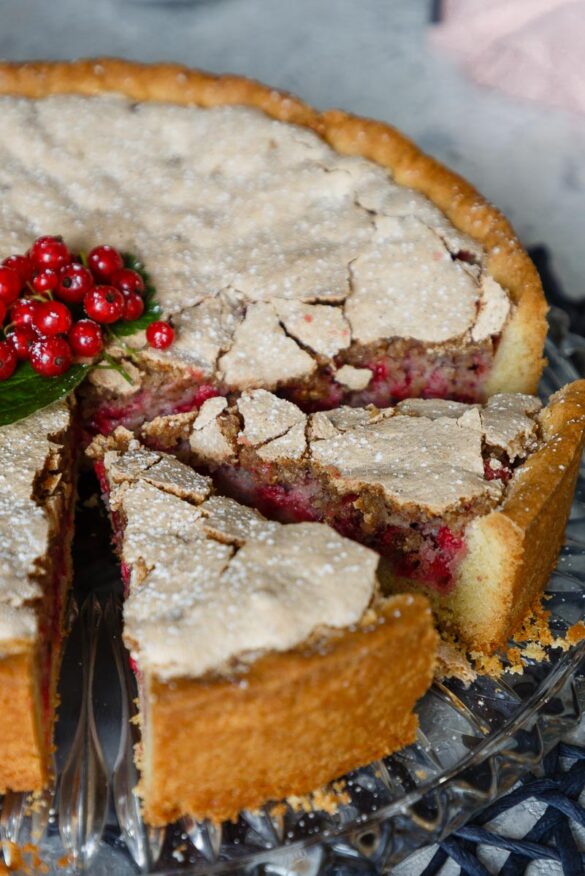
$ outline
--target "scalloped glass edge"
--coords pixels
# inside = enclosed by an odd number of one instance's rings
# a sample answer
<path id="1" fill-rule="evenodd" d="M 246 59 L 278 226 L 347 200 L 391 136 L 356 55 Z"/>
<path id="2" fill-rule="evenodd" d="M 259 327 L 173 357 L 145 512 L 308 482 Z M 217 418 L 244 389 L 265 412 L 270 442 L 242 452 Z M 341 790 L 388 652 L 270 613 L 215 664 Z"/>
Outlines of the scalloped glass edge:
<path id="1" fill-rule="evenodd" d="M 347 800 L 334 813 L 294 811 L 288 804 L 278 816 L 268 807 L 259 812 L 242 813 L 237 823 L 220 826 L 186 819 L 163 830 L 147 828 L 141 821 L 139 803 L 132 790 L 137 779 L 131 752 L 138 737 L 136 728 L 127 721 L 133 712 L 134 684 L 121 643 L 119 604 L 109 596 L 103 610 L 96 596 L 90 596 L 73 625 L 85 646 L 78 719 L 70 740 L 68 758 L 58 771 L 56 782 L 30 809 L 26 795 L 5 795 L 0 816 L 0 843 L 6 864 L 16 866 L 15 847 L 33 842 L 48 873 L 91 872 L 186 874 L 234 873 L 312 876 L 337 870 L 360 873 L 366 868 L 377 872 L 389 869 L 418 848 L 439 841 L 509 789 L 525 771 L 537 768 L 544 753 L 579 723 L 585 695 L 585 682 L 577 671 L 585 656 L 585 640 L 567 651 L 552 649 L 547 662 L 529 661 L 522 675 L 508 674 L 497 681 L 483 675 L 466 688 L 454 679 L 434 684 L 417 708 L 420 724 L 416 744 L 344 777 Z M 585 615 L 585 471 L 582 466 L 562 554 L 547 591 L 547 608 L 551 613 L 551 626 L 558 635 Z M 106 769 L 92 687 L 96 650 L 100 636 L 115 664 L 121 696 L 117 749 Z M 557 344 L 547 343 L 548 365 L 540 388 L 543 399 L 578 376 L 568 356 L 585 354 L 585 340 L 568 334 Z M 62 865 L 65 852 L 71 866 Z"/>

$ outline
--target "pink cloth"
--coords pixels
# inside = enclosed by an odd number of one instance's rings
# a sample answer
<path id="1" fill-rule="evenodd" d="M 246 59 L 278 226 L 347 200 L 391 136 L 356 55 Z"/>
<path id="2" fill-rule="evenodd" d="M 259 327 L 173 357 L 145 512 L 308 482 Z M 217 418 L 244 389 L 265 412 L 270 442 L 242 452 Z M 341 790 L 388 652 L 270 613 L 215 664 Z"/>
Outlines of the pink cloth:
<path id="1" fill-rule="evenodd" d="M 458 59 L 470 75 L 479 83 L 499 88 L 516 97 L 531 99 L 585 114 L 585 0 L 444 0 L 442 7 L 442 22 L 433 29 L 432 40 Z"/>

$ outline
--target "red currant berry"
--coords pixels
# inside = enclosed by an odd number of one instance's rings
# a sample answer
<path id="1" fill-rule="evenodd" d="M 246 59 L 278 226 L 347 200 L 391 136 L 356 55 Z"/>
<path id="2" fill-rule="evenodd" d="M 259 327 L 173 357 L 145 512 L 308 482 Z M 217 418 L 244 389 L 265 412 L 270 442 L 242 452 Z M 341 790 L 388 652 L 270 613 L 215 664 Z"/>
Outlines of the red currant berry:
<path id="1" fill-rule="evenodd" d="M 15 353 L 12 347 L 8 341 L 0 341 L 0 380 L 6 380 L 13 374 L 18 361 Z"/>
<path id="2" fill-rule="evenodd" d="M 29 253 L 30 258 L 36 268 L 43 270 L 46 269 L 57 271 L 71 262 L 72 257 L 66 245 L 61 238 L 52 236 L 44 236 L 37 239 L 33 244 Z"/>
<path id="3" fill-rule="evenodd" d="M 81 357 L 94 357 L 100 354 L 104 346 L 103 341 L 102 331 L 99 325 L 94 321 L 87 319 L 80 320 L 71 327 L 68 337 L 74 355 Z"/>
<path id="4" fill-rule="evenodd" d="M 32 345 L 30 351 L 30 362 L 35 371 L 45 377 L 54 377 L 59 376 L 66 372 L 72 363 L 72 352 L 68 342 L 63 337 L 50 337 L 35 341 Z"/>
<path id="5" fill-rule="evenodd" d="M 6 305 L 2 302 L 0 300 L 0 325 L 4 323 L 6 317 L 7 311 Z"/>
<path id="6" fill-rule="evenodd" d="M 19 276 L 22 286 L 31 281 L 33 274 L 33 266 L 29 257 L 24 255 L 13 255 L 3 260 L 2 265 L 14 269 Z"/>
<path id="7" fill-rule="evenodd" d="M 59 274 L 50 268 L 39 273 L 33 278 L 32 283 L 34 289 L 37 293 L 42 294 L 52 293 L 56 288 L 59 281 Z"/>
<path id="8" fill-rule="evenodd" d="M 57 297 L 69 304 L 80 303 L 83 299 L 86 293 L 90 291 L 94 285 L 93 277 L 90 271 L 82 265 L 77 263 L 73 263 L 61 270 L 55 293 Z"/>
<path id="9" fill-rule="evenodd" d="M 22 298 L 16 301 L 12 306 L 9 313 L 11 323 L 17 327 L 26 326 L 32 327 L 34 324 L 35 315 L 39 305 L 37 301 Z"/>
<path id="10" fill-rule="evenodd" d="M 151 346 L 157 349 L 166 349 L 171 345 L 174 339 L 174 331 L 168 322 L 160 321 L 155 321 L 149 325 L 146 331 L 146 339 Z"/>
<path id="11" fill-rule="evenodd" d="M 34 323 L 34 328 L 42 335 L 50 337 L 55 335 L 67 333 L 72 323 L 72 316 L 70 311 L 65 304 L 57 301 L 47 301 L 39 303 L 35 316 Z"/>
<path id="12" fill-rule="evenodd" d="M 20 360 L 25 360 L 29 358 L 32 345 L 37 339 L 37 335 L 32 328 L 25 326 L 20 327 L 16 327 L 7 335 L 7 339 L 11 346 L 16 356 Z"/>
<path id="13" fill-rule="evenodd" d="M 114 273 L 110 280 L 111 284 L 120 290 L 124 294 L 137 293 L 141 296 L 145 290 L 144 280 L 138 272 L 128 268 L 121 268 Z"/>
<path id="14" fill-rule="evenodd" d="M 83 303 L 86 314 L 97 322 L 107 324 L 114 323 L 122 317 L 124 312 L 124 297 L 120 291 L 111 286 L 101 285 L 93 288 L 84 296 Z"/>
<path id="15" fill-rule="evenodd" d="M 21 283 L 19 275 L 13 268 L 2 266 L 0 269 L 0 300 L 7 306 L 18 298 L 21 288 Z"/>
<path id="16" fill-rule="evenodd" d="M 109 280 L 115 272 L 123 268 L 123 260 L 121 255 L 114 247 L 107 245 L 103 245 L 93 248 L 88 255 L 88 266 L 96 278 L 100 280 Z"/>
<path id="17" fill-rule="evenodd" d="M 138 293 L 130 293 L 125 295 L 125 302 L 123 319 L 126 321 L 132 321 L 137 319 L 144 313 L 144 301 Z"/>

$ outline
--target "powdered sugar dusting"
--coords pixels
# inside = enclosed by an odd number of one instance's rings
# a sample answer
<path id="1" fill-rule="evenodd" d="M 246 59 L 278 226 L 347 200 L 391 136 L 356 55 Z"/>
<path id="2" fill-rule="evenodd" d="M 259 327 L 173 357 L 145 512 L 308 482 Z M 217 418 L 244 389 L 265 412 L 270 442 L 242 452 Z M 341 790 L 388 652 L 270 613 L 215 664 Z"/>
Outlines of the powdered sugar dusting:
<path id="1" fill-rule="evenodd" d="M 342 537 L 322 523 L 284 524 L 266 521 L 259 513 L 227 498 L 211 497 L 199 503 L 178 498 L 176 484 L 151 484 L 146 479 L 152 467 L 150 452 L 134 443 L 126 450 L 108 450 L 103 459 L 111 488 L 110 503 L 113 510 L 123 515 L 125 523 L 121 558 L 132 569 L 129 595 L 124 606 L 126 638 L 144 672 L 155 672 L 159 677 L 198 676 L 212 670 L 222 670 L 231 659 L 272 650 L 286 651 L 299 645 L 320 628 L 344 628 L 359 621 L 376 593 L 378 557 L 374 552 Z M 178 486 L 185 480 L 180 468 L 190 470 L 174 460 Z M 142 453 L 146 462 L 142 465 L 136 463 Z M 130 465 L 123 462 L 126 454 L 132 457 Z"/>
<path id="2" fill-rule="evenodd" d="M 153 277 L 164 312 L 175 319 L 177 342 L 164 354 L 144 350 L 144 355 L 193 366 L 235 388 L 274 387 L 307 378 L 324 359 L 330 359 L 352 343 L 404 337 L 436 344 L 451 340 L 472 344 L 475 322 L 481 320 L 479 335 L 499 334 L 511 307 L 505 292 L 490 286 L 491 305 L 484 303 L 483 252 L 473 241 L 456 230 L 426 198 L 395 183 L 381 167 L 364 159 L 339 155 L 310 130 L 274 120 L 251 108 L 223 106 L 205 109 L 156 103 L 134 103 L 117 96 L 58 95 L 35 101 L 7 96 L 0 98 L 3 125 L 0 134 L 0 248 L 7 253 L 26 249 L 37 234 L 62 233 L 73 249 L 86 249 L 103 239 L 142 258 Z M 474 263 L 463 263 L 451 257 L 461 250 L 471 253 Z"/>
<path id="3" fill-rule="evenodd" d="M 41 588 L 34 576 L 43 568 L 43 560 L 49 548 L 50 518 L 48 509 L 40 506 L 34 497 L 36 479 L 48 465 L 58 478 L 61 448 L 60 436 L 67 430 L 70 420 L 70 412 L 66 402 L 60 402 L 12 425 L 0 428 L 0 551 L 2 558 L 0 566 L 0 653 L 7 642 L 34 638 L 37 627 L 36 613 L 30 603 L 41 596 Z"/>

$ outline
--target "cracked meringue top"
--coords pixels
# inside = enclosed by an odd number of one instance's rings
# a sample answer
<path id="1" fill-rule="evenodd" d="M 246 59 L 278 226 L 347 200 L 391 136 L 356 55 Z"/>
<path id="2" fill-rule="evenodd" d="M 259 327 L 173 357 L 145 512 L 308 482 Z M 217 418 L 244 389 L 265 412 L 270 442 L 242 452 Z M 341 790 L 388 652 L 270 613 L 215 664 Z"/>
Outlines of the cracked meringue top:
<path id="1" fill-rule="evenodd" d="M 359 622 L 376 592 L 378 556 L 372 551 L 345 538 L 319 522 L 285 525 L 265 520 L 259 513 L 228 498 L 209 495 L 211 482 L 174 458 L 148 450 L 132 440 L 127 450 L 107 450 L 103 459 L 111 490 L 110 507 L 125 519 L 121 559 L 131 567 L 130 592 L 124 605 L 125 635 L 143 671 L 154 671 L 159 677 L 198 676 L 227 668 L 231 659 L 252 657 L 270 649 L 282 651 L 297 647 L 322 627 L 342 628 Z"/>
<path id="2" fill-rule="evenodd" d="M 284 463 L 295 460 L 308 463 L 324 471 L 341 492 L 359 490 L 368 485 L 381 490 L 388 501 L 397 508 L 417 507 L 431 516 L 468 506 L 475 499 L 487 508 L 497 506 L 504 493 L 503 481 L 485 479 L 485 457 L 503 452 L 509 462 L 525 458 L 538 444 L 538 414 L 542 405 L 536 397 L 520 394 L 496 394 L 483 406 L 440 400 L 407 400 L 387 409 L 342 407 L 335 410 L 307 415 L 292 403 L 264 390 L 255 390 L 241 394 L 230 410 L 225 399 L 207 400 L 192 423 L 188 425 L 190 447 L 199 464 L 235 463 L 242 448 L 251 447 L 262 462 Z M 143 434 L 156 436 L 158 430 L 165 430 L 165 417 L 144 427 Z M 238 428 L 228 428 L 228 419 L 236 415 Z"/>
<path id="3" fill-rule="evenodd" d="M 0 249 L 4 252 L 25 250 L 38 234 L 61 233 L 74 249 L 87 249 L 100 239 L 139 255 L 147 265 L 165 313 L 174 319 L 178 337 L 170 351 L 144 353 L 164 361 L 193 366 L 235 388 L 266 387 L 307 377 L 316 369 L 318 357 L 330 358 L 355 342 L 363 344 L 396 337 L 432 343 L 480 341 L 500 332 L 512 307 L 506 293 L 484 271 L 481 247 L 458 231 L 426 197 L 393 182 L 387 172 L 371 161 L 339 155 L 311 131 L 269 118 L 257 110 L 241 107 L 195 108 L 156 103 L 136 104 L 120 97 L 60 95 L 37 100 L 2 96 L 0 142 Z M 453 258 L 461 250 L 471 262 Z"/>
<path id="4" fill-rule="evenodd" d="M 60 402 L 14 424 L 0 428 L 0 552 L 2 559 L 0 566 L 0 654 L 4 654 L 11 648 L 20 647 L 23 641 L 34 638 L 37 631 L 37 616 L 33 603 L 44 595 L 38 579 L 43 570 L 45 556 L 50 547 L 51 517 L 52 510 L 49 502 L 41 504 L 35 496 L 40 476 L 46 475 L 44 487 L 50 493 L 59 484 L 62 446 L 62 437 L 70 422 L 70 411 L 66 402 Z"/>

